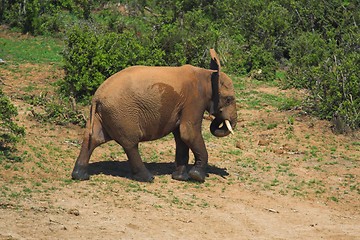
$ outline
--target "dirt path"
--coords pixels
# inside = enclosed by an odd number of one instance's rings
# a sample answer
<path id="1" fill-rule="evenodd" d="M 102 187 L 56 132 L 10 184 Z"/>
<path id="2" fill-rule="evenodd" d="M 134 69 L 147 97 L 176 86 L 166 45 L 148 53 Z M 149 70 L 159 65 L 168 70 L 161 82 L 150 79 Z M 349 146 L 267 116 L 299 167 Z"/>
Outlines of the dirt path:
<path id="1" fill-rule="evenodd" d="M 205 193 L 210 204 L 206 207 L 193 207 L 189 210 L 170 205 L 155 209 L 153 204 L 158 202 L 157 196 L 141 193 L 134 202 L 128 202 L 135 194 L 121 194 L 120 200 L 113 197 L 95 199 L 78 197 L 90 188 L 88 183 L 79 183 L 54 194 L 50 197 L 57 200 L 52 210 L 40 205 L 36 206 L 31 204 L 23 209 L 17 210 L 10 208 L 1 210 L 1 237 L 11 239 L 154 239 L 274 239 L 359 239 L 360 234 L 359 221 L 359 214 L 339 212 L 321 204 L 300 201 L 292 198 L 267 196 L 241 191 L 241 186 L 234 186 L 219 195 L 210 191 Z M 190 193 L 183 190 L 180 194 L 186 195 Z"/>

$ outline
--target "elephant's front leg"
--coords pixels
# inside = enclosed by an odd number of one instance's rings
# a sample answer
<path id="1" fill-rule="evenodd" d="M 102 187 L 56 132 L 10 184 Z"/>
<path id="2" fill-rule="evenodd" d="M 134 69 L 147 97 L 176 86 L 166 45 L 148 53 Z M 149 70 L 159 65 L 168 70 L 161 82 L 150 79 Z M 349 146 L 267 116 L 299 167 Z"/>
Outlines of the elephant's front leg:
<path id="1" fill-rule="evenodd" d="M 204 141 L 201 135 L 196 140 L 195 138 L 195 143 L 190 147 L 194 154 L 195 158 L 195 162 L 194 166 L 190 169 L 189 174 L 190 177 L 195 180 L 201 182 L 205 182 L 207 163 L 208 165 L 208 154 L 205 145 Z"/>
<path id="2" fill-rule="evenodd" d="M 139 153 L 138 146 L 138 144 L 135 145 L 131 147 L 124 147 L 125 152 L 127 155 L 130 165 L 133 176 L 134 179 L 138 181 L 145 182 L 151 182 L 154 180 L 154 176 L 148 171 L 143 162 Z"/>
<path id="3" fill-rule="evenodd" d="M 180 132 L 181 138 L 191 150 L 193 153 L 195 158 L 195 162 L 194 166 L 190 169 L 189 174 L 190 178 L 197 181 L 201 182 L 205 182 L 207 164 L 208 162 L 208 154 L 201 132 L 201 122 L 193 123 L 187 122 L 180 126 Z"/>
<path id="4" fill-rule="evenodd" d="M 176 165 L 176 169 L 172 174 L 172 178 L 176 180 L 185 181 L 189 179 L 189 176 L 187 172 L 187 167 L 189 159 L 189 148 L 183 140 L 181 139 L 180 134 L 179 128 L 177 128 L 173 133 L 175 139 L 176 145 L 176 154 L 175 159 Z"/>

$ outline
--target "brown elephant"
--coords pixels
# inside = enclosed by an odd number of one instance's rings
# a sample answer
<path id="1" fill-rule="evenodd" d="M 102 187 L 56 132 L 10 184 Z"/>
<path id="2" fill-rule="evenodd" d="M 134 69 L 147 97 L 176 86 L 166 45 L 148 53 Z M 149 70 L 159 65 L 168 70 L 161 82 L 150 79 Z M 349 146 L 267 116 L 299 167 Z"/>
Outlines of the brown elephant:
<path id="1" fill-rule="evenodd" d="M 220 71 L 220 63 L 215 51 L 210 49 L 211 57 L 210 70 L 187 65 L 179 67 L 159 67 L 135 66 L 127 68 L 111 76 L 98 88 L 93 97 L 90 112 L 90 119 L 88 120 L 80 153 L 76 161 L 72 174 L 72 179 L 83 180 L 89 179 L 88 168 L 90 156 L 96 147 L 110 140 L 114 140 L 123 147 L 128 158 L 134 180 L 143 181 L 153 181 L 153 176 L 146 168 L 141 159 L 138 148 L 139 142 L 155 140 L 165 136 L 172 132 L 176 143 L 176 154 L 175 158 L 176 168 L 172 175 L 172 179 L 183 180 L 191 179 L 202 182 L 205 180 L 208 155 L 201 131 L 202 120 L 205 110 L 215 116 L 210 127 L 211 133 L 218 137 L 223 137 L 233 132 L 237 122 L 237 117 L 234 87 L 230 78 L 224 73 Z M 195 160 L 194 166 L 187 172 L 189 157 L 189 148 L 193 152 Z"/>

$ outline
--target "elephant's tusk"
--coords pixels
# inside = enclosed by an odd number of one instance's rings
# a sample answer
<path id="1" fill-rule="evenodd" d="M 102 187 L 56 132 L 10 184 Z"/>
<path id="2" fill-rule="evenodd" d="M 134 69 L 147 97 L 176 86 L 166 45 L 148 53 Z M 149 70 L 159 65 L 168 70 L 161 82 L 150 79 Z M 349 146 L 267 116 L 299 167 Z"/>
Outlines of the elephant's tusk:
<path id="1" fill-rule="evenodd" d="M 225 124 L 228 129 L 232 135 L 233 133 L 234 135 L 234 132 L 229 121 L 230 120 L 225 120 Z"/>

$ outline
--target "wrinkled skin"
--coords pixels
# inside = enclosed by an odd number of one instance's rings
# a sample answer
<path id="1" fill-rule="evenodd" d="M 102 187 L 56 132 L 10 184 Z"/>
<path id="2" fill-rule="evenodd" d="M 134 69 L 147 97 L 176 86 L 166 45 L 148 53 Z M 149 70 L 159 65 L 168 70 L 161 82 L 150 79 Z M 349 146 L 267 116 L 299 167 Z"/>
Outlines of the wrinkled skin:
<path id="1" fill-rule="evenodd" d="M 206 111 L 215 116 L 210 128 L 212 134 L 219 137 L 227 136 L 231 132 L 223 121 L 228 120 L 232 128 L 236 127 L 237 117 L 234 88 L 231 79 L 224 73 L 220 72 L 220 64 L 216 55 L 215 51 L 211 50 L 211 70 L 204 69 L 188 65 L 177 67 L 156 67 L 136 66 L 125 69 L 108 78 L 98 89 L 93 97 L 89 119 L 86 128 L 80 153 L 75 164 L 72 174 L 72 179 L 83 180 L 89 180 L 88 165 L 91 154 L 96 147 L 110 140 L 114 140 L 123 147 L 128 158 L 133 176 L 136 180 L 149 182 L 153 181 L 153 176 L 146 168 L 141 159 L 138 149 L 139 142 L 155 140 L 165 136 L 172 132 L 176 143 L 176 154 L 175 158 L 176 168 L 172 175 L 172 179 L 183 180 L 191 179 L 202 182 L 205 180 L 208 155 L 201 132 L 201 126 L 204 112 Z M 196 161 L 188 173 L 189 149 L 193 152 Z"/>

